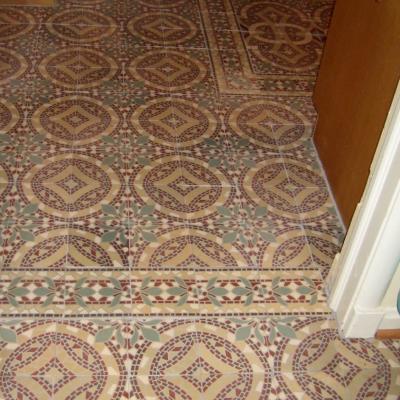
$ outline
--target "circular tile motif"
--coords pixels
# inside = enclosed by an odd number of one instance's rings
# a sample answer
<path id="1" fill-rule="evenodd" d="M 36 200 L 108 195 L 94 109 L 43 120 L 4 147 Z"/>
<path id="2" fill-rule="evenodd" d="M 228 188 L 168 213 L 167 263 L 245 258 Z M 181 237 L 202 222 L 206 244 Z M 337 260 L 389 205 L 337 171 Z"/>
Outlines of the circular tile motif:
<path id="1" fill-rule="evenodd" d="M 333 329 L 324 329 L 307 336 L 297 345 L 295 349 L 291 346 L 290 351 L 294 351 L 292 368 L 297 382 L 310 397 L 314 396 L 313 390 L 316 384 L 321 387 L 323 392 L 330 393 L 333 399 L 337 392 L 336 387 L 332 387 L 332 380 L 338 386 L 344 388 L 348 387 L 351 392 L 355 394 L 352 390 L 352 384 L 357 381 L 357 393 L 362 393 L 373 388 L 374 399 L 385 399 L 391 378 L 390 366 L 388 362 L 375 346 L 367 341 L 358 341 L 353 344 L 349 341 L 339 341 L 337 335 L 337 331 Z M 379 377 L 383 382 L 371 382 L 365 381 L 363 387 L 358 387 L 362 380 L 362 375 L 364 368 L 377 368 L 379 365 Z M 317 364 L 322 372 L 319 377 L 325 376 L 328 379 L 323 380 L 310 377 L 307 373 L 306 375 L 302 371 L 313 370 Z M 336 346 L 336 351 L 331 351 L 335 342 Z M 312 385 L 310 381 L 314 381 Z"/>
<path id="2" fill-rule="evenodd" d="M 225 243 L 219 238 L 211 233 L 193 229 L 176 229 L 161 235 L 157 237 L 157 243 L 150 243 L 142 249 L 135 265 L 151 270 L 163 270 L 166 268 L 198 270 L 212 268 L 219 268 L 240 269 L 246 265 L 250 265 L 251 263 L 246 254 L 242 254 L 234 245 Z"/>
<path id="3" fill-rule="evenodd" d="M 65 88 L 76 88 L 79 72 L 79 71 L 83 70 L 83 66 L 79 60 L 79 48 L 72 48 L 68 49 L 65 49 L 51 54 L 43 59 L 40 63 L 38 69 L 41 75 L 46 79 Z"/>
<path id="4" fill-rule="evenodd" d="M 165 29 L 164 32 L 164 41 L 166 45 L 175 45 L 182 44 L 191 40 L 198 32 L 197 27 L 188 19 L 173 13 L 166 13 L 162 15 L 164 15 L 166 19 L 164 22 Z"/>
<path id="5" fill-rule="evenodd" d="M 302 140 L 309 139 L 312 135 L 313 125 L 305 125 L 275 125 L 273 128 L 274 137 L 277 145 L 283 150 L 288 150 L 302 144 Z"/>
<path id="6" fill-rule="evenodd" d="M 300 39 L 306 41 L 307 43 L 301 46 L 297 44 L 296 45 L 283 43 L 279 42 L 269 46 L 263 45 L 255 47 L 252 54 L 262 62 L 276 67 L 289 72 L 306 73 L 316 73 L 319 63 L 321 55 L 320 45 L 318 41 L 312 40 L 312 35 L 307 31 L 304 35 L 304 39 Z M 291 56 L 286 56 L 285 54 L 291 53 Z"/>
<path id="7" fill-rule="evenodd" d="M 324 207 L 329 199 L 329 194 L 324 186 L 323 179 L 312 171 L 306 168 L 301 164 L 287 158 L 283 159 L 279 158 L 266 160 L 259 163 L 249 170 L 243 179 L 242 190 L 247 194 L 249 201 L 259 203 L 268 208 L 273 212 L 288 218 L 299 219 L 300 217 L 313 218 L 323 215 L 327 211 Z M 289 166 L 290 176 L 290 180 L 287 174 L 287 166 Z"/>
<path id="8" fill-rule="evenodd" d="M 302 269 L 315 266 L 310 252 L 306 236 L 301 229 L 294 229 L 277 236 L 274 242 L 266 243 L 262 248 L 260 254 L 260 266 L 264 268 L 279 269 L 283 268 L 294 269 Z"/>
<path id="9" fill-rule="evenodd" d="M 230 382 L 230 386 L 241 386 L 241 398 L 245 399 L 251 390 L 251 380 L 246 379 L 246 375 L 250 375 L 252 370 L 248 360 L 237 347 L 222 337 L 206 332 L 198 332 L 184 334 L 173 338 L 161 347 L 152 361 L 152 371 L 157 371 L 158 373 L 155 379 L 150 378 L 150 383 L 154 391 L 158 395 L 160 399 L 169 399 L 166 395 L 167 390 L 176 387 L 168 378 L 170 368 L 175 366 L 188 354 L 192 354 L 192 349 L 200 343 L 202 348 L 206 349 L 207 353 L 200 353 L 186 368 L 183 372 L 184 379 L 190 382 L 198 393 L 206 393 L 217 380 L 228 370 L 237 372 L 237 376 Z M 184 392 L 189 399 L 192 393 L 186 393 L 185 389 L 177 383 L 178 393 L 184 398 Z M 212 353 L 214 363 L 211 364 L 205 357 Z M 200 371 L 208 375 L 208 379 L 204 379 L 196 373 Z M 224 369 L 221 371 L 217 368 L 223 364 Z M 214 351 L 221 348 L 225 349 L 220 352 Z M 246 383 L 245 388 L 242 387 L 244 381 Z M 240 371 L 236 366 L 240 364 Z M 228 388 L 220 388 L 224 391 Z M 178 354 L 175 349 L 179 349 Z"/>
<path id="10" fill-rule="evenodd" d="M 207 71 L 205 65 L 196 59 L 192 59 L 182 52 L 176 51 L 153 50 L 148 52 L 143 55 L 138 57 L 133 60 L 130 66 L 129 71 L 136 80 L 143 81 L 148 85 L 157 89 L 164 90 L 171 90 L 176 91 L 190 88 L 199 83 L 205 78 Z"/>
<path id="11" fill-rule="evenodd" d="M 16 107 L 5 99 L 0 99 L 0 130 L 2 133 L 6 133 L 10 131 L 14 127 L 18 121 L 20 117 L 20 115 Z"/>
<path id="12" fill-rule="evenodd" d="M 227 203 L 231 195 L 231 188 L 228 180 L 223 173 L 210 171 L 207 163 L 197 159 L 186 157 L 179 159 L 173 156 L 167 156 L 154 161 L 139 172 L 131 183 L 142 200 L 146 204 L 155 203 L 157 209 L 166 215 L 191 220 L 207 216 L 216 212 L 218 207 Z"/>
<path id="13" fill-rule="evenodd" d="M 313 257 L 314 263 L 320 266 L 325 267 L 330 267 L 336 254 L 340 251 L 340 246 L 338 240 L 330 235 L 318 232 L 307 231 L 307 240 L 311 249 Z"/>
<path id="14" fill-rule="evenodd" d="M 144 350 L 139 359 L 132 374 L 134 383 L 134 394 L 139 398 L 149 397 L 168 400 L 172 392 L 181 399 L 203 398 L 249 400 L 254 398 L 253 394 L 266 390 L 257 386 L 262 382 L 253 380 L 253 375 L 257 371 L 267 388 L 271 383 L 268 373 L 253 345 L 246 341 L 235 341 L 233 333 L 220 324 L 196 323 L 196 330 L 182 323 L 168 325 L 161 334 L 162 342 L 157 346 L 149 344 Z M 147 378 L 138 377 L 139 373 Z"/>
<path id="15" fill-rule="evenodd" d="M 47 22 L 46 27 L 51 33 L 65 40 L 77 43 L 90 43 L 99 41 L 112 35 L 116 29 L 116 24 L 114 20 L 108 16 L 98 12 L 86 9 L 69 9 L 53 15 Z"/>
<path id="16" fill-rule="evenodd" d="M 119 267 L 128 264 L 123 253 L 109 243 L 105 243 L 101 242 L 101 238 L 93 233 L 76 229 L 69 229 L 68 236 L 69 241 L 68 246 L 68 250 L 67 267 L 103 267 L 108 269 L 112 267 Z"/>
<path id="17" fill-rule="evenodd" d="M 295 159 L 285 158 L 284 160 L 286 169 L 291 180 L 296 187 L 311 188 L 325 188 L 326 186 L 324 179 L 312 168 L 308 165 L 304 163 L 300 162 Z M 310 207 L 314 207 L 311 203 Z"/>
<path id="18" fill-rule="evenodd" d="M 251 141 L 259 146 L 266 147 L 277 144 L 285 148 L 289 148 L 297 145 L 299 140 L 305 137 L 308 132 L 307 127 L 311 126 L 308 120 L 302 113 L 287 106 L 270 101 L 258 100 L 252 100 L 244 103 L 230 113 L 228 122 L 231 128 L 240 135 L 246 137 Z"/>
<path id="19" fill-rule="evenodd" d="M 10 8 L 3 7 L 0 11 L 0 36 L 3 41 L 12 40 L 21 36 L 29 33 L 35 26 L 35 20 L 33 16 L 21 10 L 18 10 L 16 7 Z"/>
<path id="20" fill-rule="evenodd" d="M 308 188 L 304 190 L 301 188 L 295 188 L 297 207 L 298 205 L 299 211 L 303 217 L 308 219 L 317 217 L 322 215 L 327 212 L 325 206 L 329 200 L 329 192 L 323 187 L 318 187 L 314 188 Z"/>
<path id="21" fill-rule="evenodd" d="M 164 45 L 164 36 L 163 32 L 164 28 L 162 15 L 158 12 L 152 12 L 150 13 L 144 13 L 138 16 L 134 17 L 128 22 L 127 27 L 128 31 L 133 35 L 153 44 Z"/>
<path id="22" fill-rule="evenodd" d="M 19 184 L 29 203 L 39 204 L 39 209 L 47 214 L 63 218 L 74 217 L 83 217 L 98 212 L 101 208 L 101 204 L 111 204 L 119 194 L 121 186 L 121 180 L 119 174 L 111 168 L 103 165 L 96 159 L 86 156 L 75 154 L 71 157 L 62 154 L 47 159 L 41 164 L 33 166 L 23 177 L 23 182 L 29 182 L 29 184 Z"/>
<path id="23" fill-rule="evenodd" d="M 78 89 L 97 87 L 103 82 L 112 79 L 117 71 L 117 65 L 114 60 L 99 51 L 87 48 L 74 47 L 74 48 L 61 50 L 46 57 L 40 62 L 39 69 L 40 74 L 46 79 L 65 88 L 74 88 Z"/>
<path id="24" fill-rule="evenodd" d="M 145 131 L 150 136 L 153 141 L 166 146 L 179 147 L 181 148 L 194 145 L 213 135 L 217 128 L 217 117 L 207 109 L 193 102 L 185 100 L 166 98 L 162 98 L 148 102 L 141 106 L 132 114 L 131 121 L 136 130 L 139 132 Z"/>
<path id="25" fill-rule="evenodd" d="M 32 123 L 37 132 L 44 134 L 59 143 L 70 145 L 85 145 L 96 141 L 105 136 L 110 136 L 114 133 L 119 121 L 118 115 L 112 108 L 97 100 L 83 96 L 66 96 L 68 97 L 59 98 L 41 106 L 34 113 L 32 117 Z"/>
<path id="26" fill-rule="evenodd" d="M 66 256 L 66 252 L 68 244 L 68 232 L 66 228 L 60 228 L 35 234 L 35 241 L 23 242 L 21 246 L 14 246 L 11 254 L 8 255 L 4 263 L 11 267 L 21 269 L 34 269 L 39 268 L 45 270 L 53 269 L 57 270 L 65 268 Z"/>
<path id="27" fill-rule="evenodd" d="M 20 247 L 14 245 L 12 253 L 8 255 L 3 264 L 17 269 L 63 270 L 67 266 L 68 268 L 83 267 L 114 267 L 125 265 L 122 260 L 122 256 L 118 252 L 111 244 L 101 242 L 99 237 L 93 233 L 74 229 L 59 228 L 35 234 L 35 240 L 32 242 L 23 242 Z"/>
<path id="28" fill-rule="evenodd" d="M 250 201 L 257 203 L 280 215 L 297 219 L 299 218 L 299 213 L 296 202 L 296 195 L 295 188 L 291 183 L 287 176 L 284 162 L 280 159 L 270 159 L 257 164 L 252 168 L 248 172 L 244 177 L 242 186 Z"/>
<path id="29" fill-rule="evenodd" d="M 20 78 L 26 71 L 28 67 L 27 61 L 25 59 L 22 55 L 12 50 L 2 47 L 4 48 L 0 48 L 0 58 L 1 62 L 0 69 L 0 85 L 4 84 L 14 79 Z"/>
<path id="30" fill-rule="evenodd" d="M 54 395 L 74 399 L 88 396 L 94 399 L 106 397 L 111 393 L 115 395 L 120 395 L 125 383 L 125 374 L 120 370 L 123 362 L 115 349 L 102 343 L 95 343 L 95 338 L 91 333 L 78 327 L 58 324 L 55 332 L 55 324 L 47 323 L 40 324 L 29 324 L 18 331 L 16 340 L 18 344 L 4 350 L 3 366 L 0 372 L 0 379 L 2 392 L 6 399 L 14 399 L 16 388 L 20 394 L 24 393 L 24 398 L 34 399 L 39 394 L 40 398 L 48 398 Z M 24 379 L 20 376 L 34 376 L 34 379 Z M 56 374 L 57 379 L 52 379 L 49 374 Z M 34 393 L 35 397 L 30 396 Z"/>
<path id="31" fill-rule="evenodd" d="M 253 2 L 242 7 L 238 11 L 239 17 L 242 25 L 247 27 L 248 34 L 246 41 L 253 47 L 252 54 L 261 61 L 284 70 L 299 72 L 307 72 L 314 69 L 318 66 L 320 55 L 320 43 L 313 38 L 312 32 L 314 23 L 303 13 L 294 7 L 286 6 L 282 4 L 272 2 L 267 4 L 263 2 Z"/>

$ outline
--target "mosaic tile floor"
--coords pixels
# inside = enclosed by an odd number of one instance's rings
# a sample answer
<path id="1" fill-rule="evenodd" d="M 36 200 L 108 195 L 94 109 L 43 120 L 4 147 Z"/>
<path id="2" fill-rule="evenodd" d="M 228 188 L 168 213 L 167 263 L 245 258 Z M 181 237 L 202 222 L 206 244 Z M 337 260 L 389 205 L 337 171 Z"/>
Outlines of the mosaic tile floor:
<path id="1" fill-rule="evenodd" d="M 311 138 L 316 117 L 311 95 L 333 4 L 331 0 L 60 0 L 55 8 L 0 7 L 0 399 L 37 400 L 129 399 L 134 400 L 395 399 L 400 397 L 400 343 L 340 339 L 325 297 L 324 278 L 344 236 L 323 177 Z"/>

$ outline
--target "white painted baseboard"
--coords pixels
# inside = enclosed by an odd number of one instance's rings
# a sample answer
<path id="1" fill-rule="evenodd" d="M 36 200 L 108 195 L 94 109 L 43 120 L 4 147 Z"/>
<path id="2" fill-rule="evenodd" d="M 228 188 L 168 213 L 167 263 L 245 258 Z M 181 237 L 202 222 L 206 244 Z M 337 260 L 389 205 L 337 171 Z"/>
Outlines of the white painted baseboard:
<path id="1" fill-rule="evenodd" d="M 400 316 L 398 312 L 396 307 L 391 307 L 393 308 L 385 308 L 384 311 L 384 316 L 381 321 L 379 327 L 379 329 L 400 329 Z"/>

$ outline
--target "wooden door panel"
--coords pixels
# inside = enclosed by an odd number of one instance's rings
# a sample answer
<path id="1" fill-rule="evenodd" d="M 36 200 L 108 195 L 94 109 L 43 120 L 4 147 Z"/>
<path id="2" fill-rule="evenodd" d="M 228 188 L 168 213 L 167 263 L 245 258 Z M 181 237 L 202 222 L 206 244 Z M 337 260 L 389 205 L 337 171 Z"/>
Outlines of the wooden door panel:
<path id="1" fill-rule="evenodd" d="M 314 94 L 314 100 L 319 116 L 315 134 L 315 142 L 345 224 L 349 225 L 356 206 L 362 195 L 369 173 L 369 169 L 400 75 L 400 0 L 337 0 Z"/>

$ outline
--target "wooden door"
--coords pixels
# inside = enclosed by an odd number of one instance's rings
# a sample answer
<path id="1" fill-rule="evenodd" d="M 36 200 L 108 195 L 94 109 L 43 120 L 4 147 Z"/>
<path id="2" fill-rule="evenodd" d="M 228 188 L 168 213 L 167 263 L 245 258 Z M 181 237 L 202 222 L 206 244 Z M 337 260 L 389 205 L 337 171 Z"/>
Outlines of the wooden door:
<path id="1" fill-rule="evenodd" d="M 345 224 L 349 225 L 356 206 L 360 200 L 369 174 L 369 169 L 400 75 L 400 0 L 337 0 L 314 94 L 314 102 L 319 114 L 315 135 L 315 142 Z"/>

